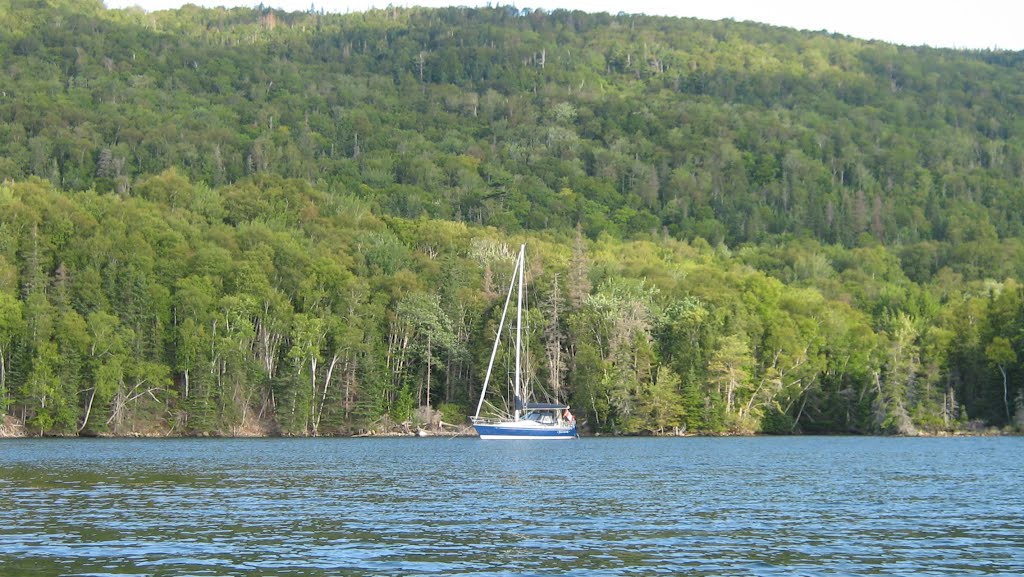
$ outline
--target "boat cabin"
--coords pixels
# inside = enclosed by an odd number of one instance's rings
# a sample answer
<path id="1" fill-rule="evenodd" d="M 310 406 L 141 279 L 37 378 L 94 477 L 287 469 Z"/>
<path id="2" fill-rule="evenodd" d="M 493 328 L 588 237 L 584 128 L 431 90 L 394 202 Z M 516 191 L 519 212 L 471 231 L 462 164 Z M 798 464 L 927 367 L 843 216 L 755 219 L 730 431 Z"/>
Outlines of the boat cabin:
<path id="1" fill-rule="evenodd" d="M 550 425 L 562 422 L 564 413 L 569 409 L 569 405 L 550 403 L 528 403 L 524 408 L 524 414 L 522 419 Z"/>

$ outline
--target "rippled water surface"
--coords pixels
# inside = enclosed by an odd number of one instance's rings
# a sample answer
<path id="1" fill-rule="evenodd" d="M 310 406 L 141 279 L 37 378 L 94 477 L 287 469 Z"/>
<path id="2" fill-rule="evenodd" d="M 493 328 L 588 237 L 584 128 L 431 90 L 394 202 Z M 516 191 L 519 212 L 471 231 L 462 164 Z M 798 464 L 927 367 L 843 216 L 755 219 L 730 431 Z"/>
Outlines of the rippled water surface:
<path id="1" fill-rule="evenodd" d="M 844 438 L 601 439 L 555 442 L 446 439 L 106 440 L 0 440 L 0 575 L 613 575 L 1024 575 L 1024 438 Z"/>

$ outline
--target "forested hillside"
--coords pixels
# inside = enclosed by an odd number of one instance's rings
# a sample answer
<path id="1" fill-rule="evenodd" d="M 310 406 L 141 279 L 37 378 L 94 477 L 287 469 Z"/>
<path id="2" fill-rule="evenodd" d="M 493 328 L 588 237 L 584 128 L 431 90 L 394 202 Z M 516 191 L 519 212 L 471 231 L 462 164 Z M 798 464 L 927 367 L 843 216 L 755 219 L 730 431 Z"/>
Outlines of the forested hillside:
<path id="1" fill-rule="evenodd" d="M 518 243 L 529 244 L 531 374 L 545 397 L 568 400 L 591 432 L 808 432 L 911 433 L 1022 426 L 1024 404 L 1024 54 L 906 47 L 745 23 L 511 8 L 391 9 L 343 15 L 254 9 L 108 10 L 94 0 L 0 0 L 0 411 L 4 427 L 34 434 L 331 434 L 370 431 L 430 418 L 461 423 L 475 404 Z"/>

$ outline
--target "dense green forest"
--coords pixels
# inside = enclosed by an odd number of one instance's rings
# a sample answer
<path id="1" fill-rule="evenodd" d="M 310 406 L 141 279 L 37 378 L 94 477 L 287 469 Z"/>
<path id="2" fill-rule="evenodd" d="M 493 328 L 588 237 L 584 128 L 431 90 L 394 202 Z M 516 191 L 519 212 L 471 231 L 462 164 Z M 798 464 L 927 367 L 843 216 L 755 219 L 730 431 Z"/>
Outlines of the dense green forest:
<path id="1" fill-rule="evenodd" d="M 392 8 L 345 15 L 253 9 L 108 10 L 96 0 L 0 0 L 0 426 L 32 434 L 342 434 L 388 430 L 400 423 L 462 422 L 475 404 L 518 243 L 528 243 L 530 373 L 542 399 L 569 400 L 588 431 L 607 433 L 929 433 L 1024 427 L 1024 53 L 906 47 L 749 23 L 511 8 Z"/>

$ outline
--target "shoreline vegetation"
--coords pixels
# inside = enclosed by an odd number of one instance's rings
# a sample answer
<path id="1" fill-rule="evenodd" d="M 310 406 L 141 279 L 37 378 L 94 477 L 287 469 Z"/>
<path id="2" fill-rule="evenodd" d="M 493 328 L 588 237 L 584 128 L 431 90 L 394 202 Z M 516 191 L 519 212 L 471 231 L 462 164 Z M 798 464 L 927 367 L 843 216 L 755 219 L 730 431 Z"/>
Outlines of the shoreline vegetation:
<path id="1" fill-rule="evenodd" d="M 21 422 L 7 415 L 0 423 L 0 439 L 31 438 L 101 438 L 118 439 L 141 438 L 216 438 L 224 439 L 237 438 L 390 438 L 409 437 L 413 438 L 434 437 L 478 437 L 471 424 L 458 425 L 447 423 L 431 425 L 406 422 L 393 425 L 388 428 L 341 433 L 326 433 L 316 437 L 305 435 L 284 435 L 272 424 L 253 425 L 231 433 L 206 432 L 181 434 L 169 429 L 165 430 L 133 431 L 117 435 L 108 433 L 84 435 L 34 434 Z M 747 437 L 770 436 L 808 436 L 804 433 L 781 433 L 729 432 L 717 433 L 703 432 L 691 433 L 677 430 L 665 432 L 619 433 L 583 432 L 580 437 Z M 889 434 L 880 436 L 911 437 L 970 437 L 1019 436 L 1023 433 L 1018 429 L 1000 429 L 993 427 L 985 427 L 979 423 L 973 429 L 963 430 L 918 431 L 904 434 Z M 879 436 L 875 433 L 827 433 L 823 436 Z"/>
<path id="2" fill-rule="evenodd" d="M 594 435 L 695 431 L 711 434 L 915 434 L 939 431 L 1024 430 L 1024 133 L 1022 53 L 909 47 L 749 23 L 510 7 L 385 9 L 346 14 L 254 8 L 108 9 L 98 0 L 13 0 L 0 13 L 0 416 L 7 434 L 86 436 L 255 434 L 293 436 L 431 431 L 430 423 L 461 423 L 474 410 L 492 353 L 499 379 L 515 363 L 511 350 L 491 351 L 517 246 L 526 242 L 530 310 L 524 311 L 525 365 L 538 402 L 565 402 Z"/>

